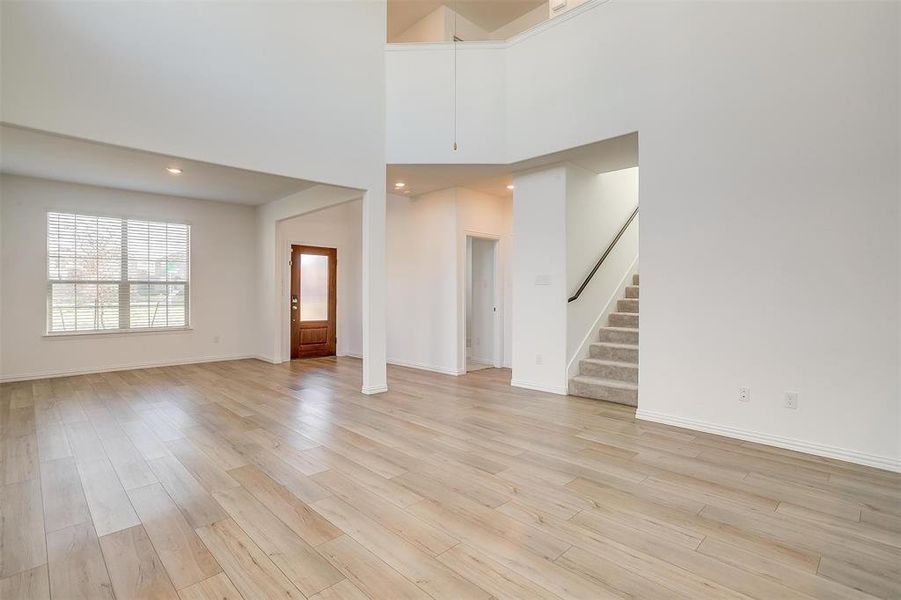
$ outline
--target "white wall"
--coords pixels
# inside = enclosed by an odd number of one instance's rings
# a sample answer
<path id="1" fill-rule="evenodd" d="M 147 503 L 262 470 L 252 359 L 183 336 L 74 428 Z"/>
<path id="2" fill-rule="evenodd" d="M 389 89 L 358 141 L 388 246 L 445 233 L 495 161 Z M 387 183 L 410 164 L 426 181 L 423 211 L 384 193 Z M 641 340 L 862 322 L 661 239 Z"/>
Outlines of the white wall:
<path id="1" fill-rule="evenodd" d="M 458 149 L 454 151 L 454 53 L 452 44 L 395 44 L 387 46 L 385 56 L 387 108 L 386 125 L 388 132 L 386 143 L 387 162 L 391 164 L 445 164 L 506 163 L 505 105 L 505 54 L 490 46 L 460 43 L 457 52 L 457 105 L 456 116 Z"/>
<path id="2" fill-rule="evenodd" d="M 337 248 L 337 324 L 337 340 L 336 355 L 362 356 L 362 257 L 361 234 L 362 200 L 348 202 L 282 221 L 277 224 L 277 244 L 282 250 L 276 258 L 286 263 L 290 256 L 290 248 L 292 244 Z M 290 356 L 290 269 L 283 269 L 282 298 L 281 308 L 282 356 Z"/>
<path id="3" fill-rule="evenodd" d="M 209 360 L 226 360 L 254 354 L 254 213 L 251 207 L 3 175 L 0 179 L 0 221 L 2 228 L 0 287 L 2 291 L 0 319 L 0 379 L 15 379 Z M 185 222 L 191 224 L 191 331 L 153 333 L 114 333 L 95 335 L 45 337 L 47 280 L 46 211 L 67 210 L 86 213 L 129 216 Z"/>
<path id="4" fill-rule="evenodd" d="M 459 373 L 457 355 L 457 242 L 455 189 L 448 189 L 412 198 L 390 195 L 388 200 L 386 264 L 387 279 L 390 283 L 387 292 L 387 350 L 389 362 L 454 374 Z"/>
<path id="5" fill-rule="evenodd" d="M 510 313 L 509 260 L 511 205 L 509 200 L 461 188 L 450 188 L 416 197 L 389 196 L 387 223 L 387 279 L 388 283 L 387 344 L 388 362 L 453 374 L 465 373 L 465 282 L 466 236 L 476 234 L 499 239 L 500 301 L 498 319 L 505 334 L 501 344 L 509 349 L 509 327 L 504 316 Z"/>
<path id="6" fill-rule="evenodd" d="M 565 394 L 567 316 L 566 312 L 567 284 L 566 253 L 566 167 L 558 166 L 543 170 L 514 174 L 513 231 L 514 243 L 512 287 L 514 306 L 512 322 L 512 385 Z"/>
<path id="7" fill-rule="evenodd" d="M 641 136 L 642 375 L 640 416 L 894 468 L 901 468 L 899 377 L 899 141 L 899 7 L 897 3 L 621 2 L 585 5 L 499 47 L 471 50 L 487 65 L 501 55 L 504 67 L 484 95 L 467 82 L 472 71 L 460 69 L 460 102 L 471 113 L 505 120 L 485 133 L 491 140 L 501 131 L 506 143 L 458 153 L 417 141 L 447 138 L 448 106 L 443 76 L 416 89 L 398 81 L 434 76 L 441 55 L 412 50 L 387 52 L 388 154 L 396 162 L 511 162 L 635 131 Z M 783 392 L 800 391 L 800 409 L 783 409 Z M 473 124 L 465 119 L 458 121 L 461 139 L 477 134 Z M 752 402 L 738 403 L 737 388 L 750 384 Z"/>
<path id="8" fill-rule="evenodd" d="M 638 167 L 598 175 L 574 165 L 566 165 L 566 208 L 567 296 L 573 295 L 613 239 L 638 205 Z M 578 299 L 567 304 L 567 370 L 571 377 L 578 368 L 578 359 L 588 354 L 588 344 L 597 340 L 598 327 L 607 323 L 603 318 L 615 305 L 615 300 L 621 297 L 623 279 L 628 278 L 638 258 L 639 244 L 638 216 L 637 216 Z"/>

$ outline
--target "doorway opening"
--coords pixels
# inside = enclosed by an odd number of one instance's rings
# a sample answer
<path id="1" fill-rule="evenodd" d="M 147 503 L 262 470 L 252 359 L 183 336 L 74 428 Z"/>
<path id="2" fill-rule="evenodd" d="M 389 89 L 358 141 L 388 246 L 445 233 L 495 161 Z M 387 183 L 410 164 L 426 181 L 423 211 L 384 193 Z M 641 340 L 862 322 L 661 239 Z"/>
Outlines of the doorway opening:
<path id="1" fill-rule="evenodd" d="M 497 305 L 498 239 L 466 236 L 465 284 L 465 368 L 467 372 L 500 366 L 500 347 Z"/>
<path id="2" fill-rule="evenodd" d="M 336 329 L 337 311 L 337 278 L 336 274 L 337 260 L 337 248 L 291 245 L 291 301 L 290 305 L 291 317 L 291 359 L 332 356 L 336 355 L 337 333 Z"/>

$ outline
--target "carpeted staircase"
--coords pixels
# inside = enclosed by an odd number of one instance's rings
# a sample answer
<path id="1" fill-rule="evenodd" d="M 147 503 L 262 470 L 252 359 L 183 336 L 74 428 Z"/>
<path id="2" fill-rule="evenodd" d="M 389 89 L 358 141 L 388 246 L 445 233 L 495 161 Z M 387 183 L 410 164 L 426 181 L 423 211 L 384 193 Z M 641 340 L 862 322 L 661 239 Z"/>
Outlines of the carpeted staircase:
<path id="1" fill-rule="evenodd" d="M 569 381 L 569 394 L 577 396 L 603 400 L 637 407 L 639 357 L 638 352 L 639 330 L 639 274 L 633 274 L 632 285 L 626 287 L 625 298 L 618 300 L 616 312 L 610 313 L 607 326 L 600 329 L 598 342 L 591 344 L 589 358 L 580 360 L 580 374 Z"/>

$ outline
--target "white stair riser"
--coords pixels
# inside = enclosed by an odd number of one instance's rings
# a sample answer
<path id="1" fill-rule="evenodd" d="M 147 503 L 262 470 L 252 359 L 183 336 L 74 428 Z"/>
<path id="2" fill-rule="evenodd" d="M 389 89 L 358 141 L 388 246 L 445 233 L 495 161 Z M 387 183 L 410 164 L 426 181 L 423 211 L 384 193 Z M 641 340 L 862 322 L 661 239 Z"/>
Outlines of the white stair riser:
<path id="1" fill-rule="evenodd" d="M 601 364 L 587 360 L 582 360 L 580 363 L 580 374 L 595 377 L 638 384 L 638 365 L 619 365 Z"/>
<path id="2" fill-rule="evenodd" d="M 607 345 L 600 343 L 590 344 L 590 357 L 605 360 L 633 363 L 638 363 L 639 354 L 637 348 L 623 348 Z"/>

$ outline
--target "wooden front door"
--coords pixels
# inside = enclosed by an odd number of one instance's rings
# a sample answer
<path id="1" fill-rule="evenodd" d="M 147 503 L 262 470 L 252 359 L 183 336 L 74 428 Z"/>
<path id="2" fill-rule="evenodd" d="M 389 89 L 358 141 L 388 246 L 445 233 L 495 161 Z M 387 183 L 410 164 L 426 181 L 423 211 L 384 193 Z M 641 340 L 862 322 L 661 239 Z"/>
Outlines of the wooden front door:
<path id="1" fill-rule="evenodd" d="M 319 247 L 292 245 L 291 262 L 291 359 L 302 358 L 332 356 L 336 354 L 336 249 Z"/>

